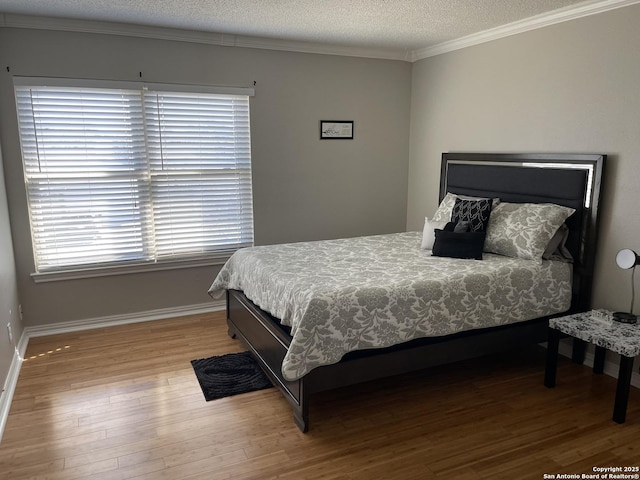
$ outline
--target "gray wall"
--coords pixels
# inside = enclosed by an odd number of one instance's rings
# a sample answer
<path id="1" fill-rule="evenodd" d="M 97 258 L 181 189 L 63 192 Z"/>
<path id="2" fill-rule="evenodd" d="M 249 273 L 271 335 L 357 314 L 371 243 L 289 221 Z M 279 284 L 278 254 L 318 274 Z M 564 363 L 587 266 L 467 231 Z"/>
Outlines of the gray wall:
<path id="1" fill-rule="evenodd" d="M 18 311 L 18 287 L 16 275 L 11 233 L 2 165 L 2 153 L 0 147 L 0 390 L 3 386 L 16 352 L 15 347 L 22 333 L 22 326 Z M 10 341 L 8 331 L 6 327 L 9 322 L 12 326 L 13 334 L 13 341 Z M 7 399 L 0 397 L 0 406 Z"/>
<path id="2" fill-rule="evenodd" d="M 12 85 L 12 75 L 137 80 L 141 71 L 148 82 L 249 86 L 256 81 L 256 95 L 251 101 L 252 150 L 256 244 L 262 244 L 396 232 L 405 230 L 408 166 L 411 65 L 405 62 L 260 50 L 117 36 L 5 28 L 0 30 L 0 66 L 1 139 L 5 155 L 5 172 L 19 287 L 26 327 L 207 303 L 211 299 L 205 294 L 219 267 L 196 268 L 36 284 L 29 276 L 34 270 Z M 355 120 L 354 141 L 319 141 L 319 122 L 322 118 Z"/>
<path id="3" fill-rule="evenodd" d="M 609 154 L 604 189 L 602 226 L 596 263 L 594 306 L 628 310 L 630 298 L 629 272 L 616 268 L 614 259 L 618 249 L 626 247 L 640 251 L 640 222 L 638 212 L 640 198 L 640 6 L 636 5 L 556 25 L 419 61 L 413 65 L 409 184 L 407 225 L 410 230 L 421 229 L 425 216 L 431 216 L 437 207 L 440 158 L 442 151 L 603 153 Z"/>

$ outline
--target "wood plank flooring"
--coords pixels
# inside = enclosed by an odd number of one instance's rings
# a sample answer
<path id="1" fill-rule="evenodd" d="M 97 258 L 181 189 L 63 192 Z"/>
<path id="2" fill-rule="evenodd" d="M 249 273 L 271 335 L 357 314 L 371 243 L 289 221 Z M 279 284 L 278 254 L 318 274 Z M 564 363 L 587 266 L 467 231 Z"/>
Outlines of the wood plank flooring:
<path id="1" fill-rule="evenodd" d="M 311 431 L 304 435 L 295 427 L 289 406 L 275 388 L 205 403 L 189 360 L 244 350 L 242 343 L 227 336 L 223 312 L 31 339 L 23 365 L 0 449 L 0 479 L 86 479 L 99 480 L 336 479 L 542 479 L 545 474 L 593 474 L 593 466 L 640 466 L 640 391 L 632 387 L 626 424 L 618 425 L 611 421 L 616 379 L 591 373 L 590 369 L 560 358 L 556 389 L 543 387 L 544 352 L 540 349 L 458 363 L 392 379 L 315 395 L 310 409 Z"/>

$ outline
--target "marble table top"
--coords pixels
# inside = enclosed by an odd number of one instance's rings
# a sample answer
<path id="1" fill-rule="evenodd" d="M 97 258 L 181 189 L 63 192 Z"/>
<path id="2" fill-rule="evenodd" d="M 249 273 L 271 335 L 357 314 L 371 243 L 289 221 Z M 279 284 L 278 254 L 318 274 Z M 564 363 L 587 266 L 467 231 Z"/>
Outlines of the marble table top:
<path id="1" fill-rule="evenodd" d="M 615 321 L 611 312 L 604 310 L 594 310 L 551 319 L 549 319 L 549 326 L 566 334 L 628 357 L 634 357 L 640 354 L 640 324 L 627 324 Z"/>

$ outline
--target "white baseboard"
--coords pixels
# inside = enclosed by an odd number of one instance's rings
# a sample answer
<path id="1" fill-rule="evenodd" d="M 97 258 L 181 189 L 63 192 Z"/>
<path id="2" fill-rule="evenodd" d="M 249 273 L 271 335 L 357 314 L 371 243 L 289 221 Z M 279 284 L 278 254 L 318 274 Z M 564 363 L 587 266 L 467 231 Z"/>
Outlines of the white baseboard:
<path id="1" fill-rule="evenodd" d="M 569 358 L 572 358 L 572 343 L 571 339 L 565 339 L 560 341 L 559 350 L 559 354 Z M 604 373 L 612 377 L 617 379 L 619 370 L 619 364 L 617 364 L 608 360 L 605 360 L 604 367 Z M 590 367 L 593 367 L 594 359 L 594 354 L 592 349 L 588 349 L 585 355 L 585 360 L 584 364 Z M 631 385 L 637 388 L 640 388 L 640 375 L 637 371 L 633 371 L 631 379 Z M 633 365 L 637 367 L 637 363 Z"/>
<path id="2" fill-rule="evenodd" d="M 136 313 L 101 317 L 89 319 L 58 323 L 49 325 L 25 327 L 15 352 L 0 398 L 0 443 L 3 434 L 22 364 L 30 338 L 112 326 L 165 319 L 191 315 L 208 313 L 225 310 L 226 306 L 224 301 L 217 301 L 204 304 L 168 308 Z"/>
<path id="3" fill-rule="evenodd" d="M 88 319 L 57 323 L 49 325 L 24 327 L 25 332 L 30 338 L 85 330 L 127 324 L 172 318 L 191 315 L 207 313 L 226 309 L 224 300 L 202 304 L 179 307 L 175 307 L 134 313 L 92 318 Z"/>
<path id="4" fill-rule="evenodd" d="M 26 350 L 28 342 L 28 337 L 23 333 L 18 344 L 15 348 L 14 355 L 9 370 L 0 398 L 0 442 L 1 442 L 4 430 L 9 413 L 13 397 L 17 383 L 22 363 Z"/>

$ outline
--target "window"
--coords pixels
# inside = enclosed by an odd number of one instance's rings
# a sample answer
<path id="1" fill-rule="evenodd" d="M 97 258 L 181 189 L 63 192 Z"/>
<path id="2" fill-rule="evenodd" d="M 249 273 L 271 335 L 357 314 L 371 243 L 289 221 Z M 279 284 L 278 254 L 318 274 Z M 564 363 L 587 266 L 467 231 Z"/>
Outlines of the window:
<path id="1" fill-rule="evenodd" d="M 15 78 L 15 87 L 20 135 L 36 268 L 37 273 L 83 268 L 228 257 L 236 249 L 251 245 L 253 241 L 249 107 L 250 89 L 223 89 L 230 92 L 194 91 L 188 86 L 177 92 L 175 87 L 132 84 L 105 85 L 87 81 L 75 85 L 67 81 Z"/>

